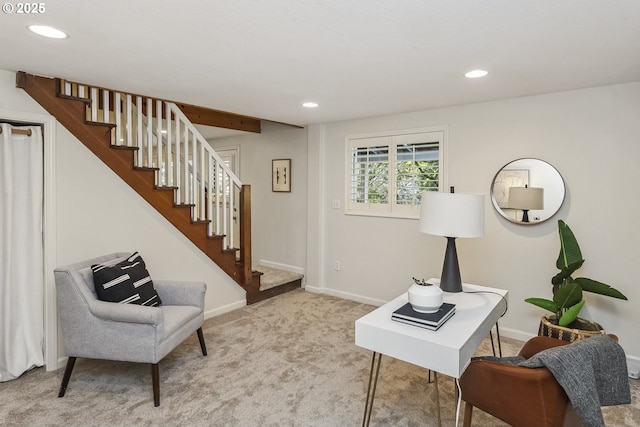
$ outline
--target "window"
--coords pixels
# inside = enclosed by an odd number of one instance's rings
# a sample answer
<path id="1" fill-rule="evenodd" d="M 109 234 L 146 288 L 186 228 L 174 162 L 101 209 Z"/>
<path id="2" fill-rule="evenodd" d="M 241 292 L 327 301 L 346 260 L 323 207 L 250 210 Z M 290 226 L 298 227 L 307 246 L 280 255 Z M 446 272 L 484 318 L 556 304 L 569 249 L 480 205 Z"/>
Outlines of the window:
<path id="1" fill-rule="evenodd" d="M 409 218 L 418 218 L 422 191 L 437 191 L 444 186 L 442 178 L 443 154 L 446 135 L 446 128 L 431 128 L 427 129 L 401 131 L 390 133 L 347 137 L 347 194 L 346 213 L 360 215 L 385 216 Z"/>

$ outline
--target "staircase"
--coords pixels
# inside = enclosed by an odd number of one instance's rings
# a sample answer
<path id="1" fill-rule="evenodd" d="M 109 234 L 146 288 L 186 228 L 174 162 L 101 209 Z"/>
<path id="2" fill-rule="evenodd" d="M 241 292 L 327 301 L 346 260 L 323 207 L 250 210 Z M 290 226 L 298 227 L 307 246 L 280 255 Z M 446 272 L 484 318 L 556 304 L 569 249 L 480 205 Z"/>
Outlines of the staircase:
<path id="1" fill-rule="evenodd" d="M 18 71 L 16 78 L 16 86 L 23 89 L 173 225 L 241 286 L 246 290 L 248 305 L 290 290 L 290 285 L 260 292 L 260 272 L 251 270 L 251 187 L 243 184 L 221 159 L 178 106 L 173 102 L 101 88 L 63 80 L 41 77 Z"/>

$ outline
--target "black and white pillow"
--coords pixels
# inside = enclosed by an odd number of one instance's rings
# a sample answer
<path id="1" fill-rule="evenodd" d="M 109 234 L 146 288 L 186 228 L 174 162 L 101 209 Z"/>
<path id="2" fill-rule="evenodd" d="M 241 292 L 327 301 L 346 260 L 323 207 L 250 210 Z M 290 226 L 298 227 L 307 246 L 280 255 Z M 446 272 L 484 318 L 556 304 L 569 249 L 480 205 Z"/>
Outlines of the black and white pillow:
<path id="1" fill-rule="evenodd" d="M 91 265 L 91 268 L 93 272 L 94 284 L 98 299 L 103 301 L 150 306 L 160 306 L 162 303 L 155 289 L 142 257 L 135 251 L 130 257 L 114 265 L 102 264 Z"/>

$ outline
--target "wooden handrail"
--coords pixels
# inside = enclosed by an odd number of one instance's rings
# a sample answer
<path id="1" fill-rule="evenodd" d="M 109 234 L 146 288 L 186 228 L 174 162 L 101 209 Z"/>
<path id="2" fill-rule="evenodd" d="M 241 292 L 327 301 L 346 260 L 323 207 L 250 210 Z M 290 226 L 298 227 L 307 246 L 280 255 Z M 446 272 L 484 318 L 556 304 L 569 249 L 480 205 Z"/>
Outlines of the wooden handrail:
<path id="1" fill-rule="evenodd" d="M 230 129 L 255 133 L 261 133 L 261 119 L 254 117 L 203 107 L 193 105 L 134 93 L 127 92 L 133 97 L 151 98 L 165 102 L 170 102 L 179 106 L 192 123 Z M 98 89 L 101 98 L 104 89 L 111 93 L 119 91 L 99 86 L 82 84 L 68 81 L 72 84 L 77 84 Z M 77 92 L 70 96 L 79 97 Z M 65 84 L 66 80 L 61 79 L 61 84 Z M 87 99 L 89 94 L 84 94 Z"/>

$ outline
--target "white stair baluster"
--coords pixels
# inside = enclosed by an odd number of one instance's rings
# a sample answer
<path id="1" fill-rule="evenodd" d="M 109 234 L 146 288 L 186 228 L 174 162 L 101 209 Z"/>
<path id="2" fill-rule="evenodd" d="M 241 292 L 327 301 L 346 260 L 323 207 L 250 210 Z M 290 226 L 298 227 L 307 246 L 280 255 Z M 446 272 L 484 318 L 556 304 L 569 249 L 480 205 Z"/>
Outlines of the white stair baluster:
<path id="1" fill-rule="evenodd" d="M 222 217 L 221 213 L 222 191 L 221 189 L 222 185 L 222 175 L 220 171 L 220 164 L 217 159 L 214 159 L 215 169 L 215 181 L 216 185 L 215 192 L 215 201 L 216 223 L 216 234 L 223 234 L 221 217 Z"/>
<path id="2" fill-rule="evenodd" d="M 207 210 L 206 215 L 209 222 L 208 230 L 208 234 L 211 235 L 215 234 L 215 225 L 213 222 L 214 214 L 214 210 L 213 200 L 215 199 L 214 192 L 215 168 L 212 156 L 207 156 L 207 196 L 208 194 L 207 203 Z"/>
<path id="3" fill-rule="evenodd" d="M 115 117 L 116 125 L 115 139 L 114 144 L 118 146 L 122 145 L 122 131 L 123 133 L 122 124 L 121 97 L 121 93 L 117 92 L 114 92 L 114 113 Z"/>
<path id="4" fill-rule="evenodd" d="M 229 193 L 228 209 L 229 221 L 229 238 L 228 245 L 230 248 L 234 246 L 234 202 L 235 190 L 233 186 L 233 182 L 230 178 L 228 183 Z"/>
<path id="5" fill-rule="evenodd" d="M 206 166 L 204 145 L 201 141 L 200 146 L 200 170 L 199 168 L 200 180 L 200 217 L 202 219 L 206 219 L 206 200 L 205 183 L 208 178 L 209 174 L 207 172 Z"/>
<path id="6" fill-rule="evenodd" d="M 103 91 L 103 122 L 106 123 L 110 123 L 110 119 L 109 114 L 110 114 L 109 95 L 109 90 L 105 89 Z"/>
<path id="7" fill-rule="evenodd" d="M 91 121 L 93 122 L 97 122 L 98 112 L 98 92 L 97 88 L 93 87 L 90 90 L 90 96 L 91 100 L 90 107 L 91 112 L 90 113 Z"/>
<path id="8" fill-rule="evenodd" d="M 132 94 L 126 94 L 126 116 L 125 120 L 126 132 L 126 146 L 130 147 L 133 146 L 132 112 Z"/>
<path id="9" fill-rule="evenodd" d="M 174 150 L 175 162 L 174 160 L 175 168 L 175 186 L 178 187 L 176 194 L 176 204 L 180 204 L 183 199 L 181 194 L 182 190 L 181 179 L 181 164 L 182 160 L 181 155 L 181 146 L 180 125 L 180 121 L 176 116 L 174 120 L 175 126 L 175 146 Z"/>
<path id="10" fill-rule="evenodd" d="M 167 132 L 166 147 L 167 154 L 166 167 L 165 166 L 166 171 L 167 185 L 170 186 L 174 186 L 173 171 L 174 168 L 172 156 L 172 135 L 172 122 L 171 117 L 172 113 L 168 103 L 165 103 L 166 121 L 166 128 Z"/>
<path id="11" fill-rule="evenodd" d="M 153 167 L 153 103 L 151 98 L 146 98 L 146 120 L 147 118 L 146 124 L 147 130 L 146 135 L 146 147 L 145 145 L 147 155 L 146 158 L 147 167 Z"/>
<path id="12" fill-rule="evenodd" d="M 222 177 L 222 185 L 220 190 L 222 193 L 222 223 L 223 233 L 225 236 L 223 240 L 223 248 L 229 248 L 228 235 L 228 210 L 227 205 L 228 201 L 227 194 L 227 175 L 224 171 L 221 173 Z"/>
<path id="13" fill-rule="evenodd" d="M 184 189 L 183 194 L 185 204 L 189 204 L 193 203 L 191 199 L 191 193 L 190 188 L 191 188 L 189 176 L 192 169 L 190 165 L 189 158 L 189 130 L 187 126 L 183 123 L 184 130 L 183 141 L 183 167 L 183 185 Z M 191 215 L 193 220 L 193 209 Z"/>
<path id="14" fill-rule="evenodd" d="M 136 131 L 136 136 L 134 146 L 138 148 L 136 152 L 137 166 L 140 167 L 144 166 L 143 161 L 143 146 L 144 148 L 143 139 L 143 123 L 142 100 L 142 96 L 136 96 L 136 112 L 137 116 Z"/>
<path id="15" fill-rule="evenodd" d="M 199 168 L 199 161 L 197 157 L 197 140 L 195 134 L 191 134 L 191 144 L 190 146 L 192 154 L 191 155 L 191 177 L 190 181 L 191 191 L 190 195 L 191 199 L 191 203 L 194 204 L 193 213 L 193 218 L 196 220 L 200 219 L 199 210 L 199 197 L 198 199 L 199 189 L 198 180 L 201 175 Z"/>
<path id="16" fill-rule="evenodd" d="M 157 153 L 156 161 L 156 165 L 158 168 L 157 177 L 157 186 L 166 186 L 166 179 L 163 166 L 162 168 L 163 163 L 164 165 L 162 151 L 163 140 L 164 136 L 162 131 L 163 129 L 162 124 L 163 120 L 162 109 L 162 100 L 156 100 L 156 113 L 155 117 L 156 123 L 156 136 L 157 134 L 156 143 L 156 155 Z"/>

